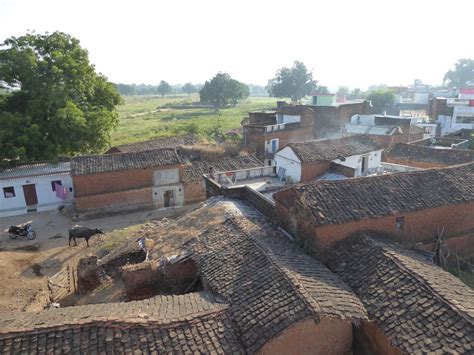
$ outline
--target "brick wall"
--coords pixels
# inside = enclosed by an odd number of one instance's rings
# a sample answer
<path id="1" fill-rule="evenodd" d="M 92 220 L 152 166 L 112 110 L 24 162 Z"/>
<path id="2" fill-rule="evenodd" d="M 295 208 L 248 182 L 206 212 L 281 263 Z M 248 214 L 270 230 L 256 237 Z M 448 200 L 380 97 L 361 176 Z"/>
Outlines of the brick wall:
<path id="1" fill-rule="evenodd" d="M 251 145 L 253 143 L 256 147 L 256 151 L 257 155 L 261 158 L 265 155 L 265 142 L 274 139 L 279 139 L 279 145 L 278 149 L 281 149 L 289 143 L 292 142 L 299 142 L 313 139 L 313 135 L 311 129 L 304 128 L 300 129 L 295 129 L 283 131 L 267 133 L 265 134 L 247 133 L 247 144 Z"/>
<path id="2" fill-rule="evenodd" d="M 190 204 L 200 202 L 206 200 L 206 191 L 205 184 L 203 180 L 199 180 L 201 181 L 196 181 L 183 184 L 184 188 L 184 204 Z"/>
<path id="3" fill-rule="evenodd" d="M 356 169 L 340 164 L 333 162 L 331 162 L 330 166 L 330 170 L 338 173 L 343 175 L 347 177 L 355 177 Z"/>
<path id="4" fill-rule="evenodd" d="M 284 205 L 276 202 L 276 217 L 284 227 L 295 234 L 303 245 L 310 248 L 319 256 L 323 256 L 326 251 L 333 247 L 336 242 L 347 238 L 362 231 L 373 231 L 390 235 L 397 240 L 410 243 L 419 242 L 425 243 L 432 240 L 444 226 L 443 236 L 447 237 L 467 233 L 474 230 L 474 203 L 462 205 L 443 206 L 404 214 L 398 214 L 366 220 L 327 225 L 316 227 L 313 223 L 314 219 L 307 208 L 298 203 Z M 396 230 L 395 223 L 398 216 L 405 216 L 404 230 Z"/>
<path id="5" fill-rule="evenodd" d="M 406 159 L 402 159 L 384 156 L 383 161 L 388 163 L 404 165 L 421 168 L 423 169 L 436 168 L 445 167 L 448 165 L 442 164 L 431 163 L 427 162 L 417 161 Z"/>
<path id="6" fill-rule="evenodd" d="M 311 181 L 311 180 L 326 173 L 330 170 L 331 165 L 331 161 L 317 161 L 319 162 L 307 163 L 302 163 L 301 168 L 301 182 Z"/>
<path id="7" fill-rule="evenodd" d="M 122 211 L 130 211 L 151 208 L 153 207 L 152 194 L 152 187 L 147 187 L 139 189 L 93 195 L 90 196 L 76 197 L 75 202 L 76 209 L 80 215 L 94 214 L 98 214 L 97 215 Z"/>

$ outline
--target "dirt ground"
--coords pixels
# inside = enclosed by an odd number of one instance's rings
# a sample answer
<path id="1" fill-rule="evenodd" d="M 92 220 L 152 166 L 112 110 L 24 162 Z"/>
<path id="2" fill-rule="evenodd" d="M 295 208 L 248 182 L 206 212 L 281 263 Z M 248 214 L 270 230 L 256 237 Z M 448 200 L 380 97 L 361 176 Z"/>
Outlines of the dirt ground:
<path id="1" fill-rule="evenodd" d="M 0 219 L 0 314 L 10 313 L 23 310 L 29 304 L 40 289 L 46 285 L 47 277 L 53 275 L 61 269 L 65 261 L 81 254 L 86 254 L 93 250 L 87 248 L 84 240 L 78 240 L 78 247 L 68 247 L 68 229 L 76 225 L 105 229 L 106 234 L 104 238 L 108 239 L 114 235 L 113 231 L 140 224 L 149 220 L 159 219 L 166 216 L 171 216 L 182 211 L 170 209 L 148 211 L 84 221 L 75 222 L 55 211 L 33 213 Z M 23 237 L 11 240 L 6 231 L 10 225 L 19 225 L 30 222 L 37 235 L 35 240 L 30 241 Z M 92 246 L 98 243 L 95 235 L 89 242 Z"/>

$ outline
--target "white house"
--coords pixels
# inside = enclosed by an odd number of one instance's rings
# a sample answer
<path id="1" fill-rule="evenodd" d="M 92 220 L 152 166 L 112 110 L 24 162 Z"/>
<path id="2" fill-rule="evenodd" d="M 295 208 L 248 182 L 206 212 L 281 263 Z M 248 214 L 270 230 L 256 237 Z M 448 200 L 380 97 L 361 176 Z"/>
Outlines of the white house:
<path id="1" fill-rule="evenodd" d="M 364 176 L 373 173 L 375 173 L 381 162 L 381 156 L 383 148 L 377 143 L 365 135 L 356 135 L 342 138 L 312 141 L 297 143 L 291 143 L 275 154 L 275 161 L 278 176 L 294 183 L 305 181 L 309 181 L 328 172 L 333 169 L 351 176 Z"/>
<path id="2" fill-rule="evenodd" d="M 70 173 L 71 171 L 70 162 L 61 162 L 59 163 L 36 163 L 0 170 L 0 217 L 4 217 L 23 214 L 28 212 L 52 210 L 61 205 L 71 204 L 73 201 L 73 185 Z"/>

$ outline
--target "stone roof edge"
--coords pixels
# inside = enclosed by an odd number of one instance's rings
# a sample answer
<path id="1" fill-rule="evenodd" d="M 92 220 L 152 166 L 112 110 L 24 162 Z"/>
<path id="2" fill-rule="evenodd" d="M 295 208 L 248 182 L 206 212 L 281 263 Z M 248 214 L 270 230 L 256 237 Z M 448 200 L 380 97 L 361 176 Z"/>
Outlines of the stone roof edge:
<path id="1" fill-rule="evenodd" d="M 68 321 L 67 317 L 64 317 L 65 322 L 61 324 L 57 324 L 46 326 L 40 324 L 36 324 L 32 327 L 18 328 L 10 328 L 6 326 L 0 329 L 0 339 L 5 338 L 9 338 L 12 334 L 25 333 L 42 333 L 46 330 L 65 330 L 78 328 L 89 325 L 104 326 L 117 328 L 122 327 L 138 326 L 147 327 L 170 327 L 177 324 L 192 323 L 202 320 L 202 318 L 213 318 L 219 316 L 229 308 L 229 304 L 220 304 L 214 306 L 212 309 L 172 318 L 155 318 L 151 319 L 144 316 L 142 317 L 138 316 L 122 319 L 119 317 L 108 316 L 90 317 L 72 321 Z"/>
<path id="2" fill-rule="evenodd" d="M 412 276 L 435 297 L 439 299 L 443 303 L 447 305 L 462 318 L 469 322 L 469 323 L 474 324 L 474 318 L 468 313 L 459 309 L 459 307 L 433 287 L 431 286 L 429 281 L 427 280 L 416 270 L 408 267 L 403 260 L 399 258 L 397 252 L 391 250 L 381 243 L 373 239 L 368 236 L 364 235 L 364 239 L 369 241 L 379 248 L 383 254 L 393 262 L 400 269 Z"/>
<path id="3" fill-rule="evenodd" d="M 266 255 L 269 261 L 291 285 L 293 291 L 299 295 L 301 300 L 303 301 L 316 317 L 319 321 L 320 316 L 322 315 L 329 318 L 341 318 L 330 314 L 326 314 L 316 299 L 308 292 L 307 292 L 305 287 L 296 277 L 292 275 L 290 271 L 280 265 L 277 258 L 257 241 L 258 240 L 250 235 L 245 227 L 235 216 L 228 219 L 237 226 L 241 232 L 245 234 L 254 245 L 265 255 Z M 346 318 L 357 325 L 360 320 L 359 318 Z"/>

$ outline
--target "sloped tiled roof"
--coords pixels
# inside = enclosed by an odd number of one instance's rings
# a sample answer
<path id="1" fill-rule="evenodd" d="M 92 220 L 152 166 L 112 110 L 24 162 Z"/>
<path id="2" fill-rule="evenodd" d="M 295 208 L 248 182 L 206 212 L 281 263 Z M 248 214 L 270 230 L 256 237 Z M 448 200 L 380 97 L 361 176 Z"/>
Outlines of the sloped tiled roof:
<path id="1" fill-rule="evenodd" d="M 448 149 L 436 149 L 424 146 L 407 144 L 405 143 L 397 143 L 385 152 L 384 151 L 384 156 L 396 159 L 431 163 L 447 165 L 453 165 L 474 162 L 474 150 Z"/>
<path id="2" fill-rule="evenodd" d="M 245 156 L 224 159 L 217 161 L 206 161 L 196 162 L 182 167 L 181 170 L 182 181 L 187 182 L 198 181 L 202 180 L 202 176 L 209 173 L 209 169 L 212 167 L 215 173 L 229 171 L 253 168 L 261 167 L 265 165 L 254 155 L 247 155 Z"/>
<path id="3" fill-rule="evenodd" d="M 379 144 L 372 140 L 366 135 L 356 135 L 346 137 L 314 141 L 310 141 L 299 143 L 289 143 L 286 147 L 291 147 L 294 152 L 300 161 L 304 163 L 307 163 L 319 161 L 331 161 L 343 157 L 347 157 L 359 154 L 362 154 L 382 149 L 382 148 Z"/>
<path id="4" fill-rule="evenodd" d="M 240 216 L 231 217 L 219 225 L 207 230 L 188 244 L 199 267 L 204 286 L 210 291 L 225 298 L 230 305 L 229 310 L 230 318 L 235 321 L 241 333 L 241 340 L 248 353 L 255 353 L 267 342 L 289 326 L 305 319 L 318 319 L 322 317 L 332 317 L 357 322 L 366 318 L 365 309 L 347 286 L 317 260 L 305 254 L 273 225 L 265 220 L 261 215 L 255 215 L 255 220 Z"/>
<path id="5" fill-rule="evenodd" d="M 185 135 L 170 137 L 165 137 L 139 142 L 116 146 L 109 149 L 108 153 L 122 152 L 123 153 L 137 152 L 157 149 L 170 148 L 177 148 L 183 145 L 194 145 L 198 143 L 200 139 L 195 135 L 189 134 Z"/>
<path id="6" fill-rule="evenodd" d="M 392 243 L 366 235 L 356 238 L 352 238 L 343 242 L 334 249 L 329 258 L 329 267 L 346 281 L 360 298 L 367 309 L 370 318 L 389 338 L 392 344 L 408 354 L 420 353 L 449 353 L 470 354 L 474 353 L 474 291 L 465 285 L 458 279 L 435 265 L 425 257 L 414 251 L 410 251 Z"/>
<path id="7" fill-rule="evenodd" d="M 0 170 L 0 179 L 11 179 L 28 177 L 41 176 L 48 176 L 62 174 L 69 174 L 71 171 L 71 163 L 68 161 L 64 162 L 52 163 L 53 162 L 34 163 L 8 168 Z"/>
<path id="8" fill-rule="evenodd" d="M 316 225 L 339 224 L 347 222 L 375 218 L 392 214 L 396 212 L 403 213 L 449 205 L 463 204 L 474 201 L 474 163 L 447 168 L 432 169 L 410 172 L 333 181 L 317 181 L 299 184 L 274 194 L 273 199 L 278 202 L 284 203 L 284 196 L 292 195 L 292 201 L 303 201 L 305 206 L 312 212 Z"/>
<path id="9" fill-rule="evenodd" d="M 181 164 L 182 160 L 175 149 L 167 148 L 140 152 L 97 155 L 87 155 L 74 157 L 71 161 L 71 171 L 72 175 L 83 175 L 99 173 L 120 171 L 134 169 L 142 169 L 159 166 Z"/>
<path id="10" fill-rule="evenodd" d="M 226 313 L 227 305 L 217 303 L 211 295 L 206 293 L 194 293 L 180 296 L 160 296 L 141 301 L 69 307 L 51 310 L 40 313 L 23 313 L 10 318 L 0 318 L 0 353 L 42 353 L 46 352 L 65 353 L 75 352 L 80 353 L 99 353 L 105 351 L 112 353 L 140 352 L 177 353 L 197 352 L 202 353 L 240 353 L 244 352 L 237 338 L 233 324 Z"/>

